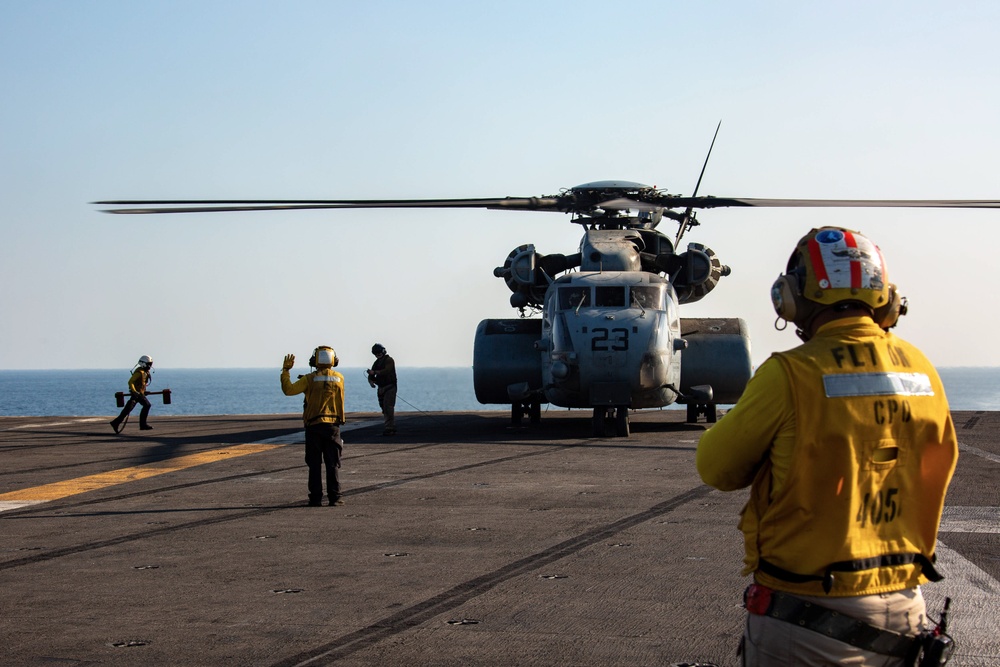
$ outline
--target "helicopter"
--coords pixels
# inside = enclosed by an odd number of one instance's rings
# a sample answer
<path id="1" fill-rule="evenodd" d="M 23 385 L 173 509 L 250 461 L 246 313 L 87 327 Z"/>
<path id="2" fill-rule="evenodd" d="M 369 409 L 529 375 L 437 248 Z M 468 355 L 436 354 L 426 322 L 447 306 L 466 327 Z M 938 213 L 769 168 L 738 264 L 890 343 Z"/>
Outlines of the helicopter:
<path id="1" fill-rule="evenodd" d="M 518 311 L 518 317 L 481 320 L 476 330 L 473 357 L 474 392 L 479 403 L 511 405 L 511 424 L 540 421 L 542 404 L 591 410 L 594 436 L 630 436 L 629 411 L 680 404 L 687 406 L 686 422 L 716 422 L 718 404 L 735 404 L 753 373 L 748 328 L 742 318 L 681 318 L 678 307 L 704 299 L 731 271 L 710 248 L 693 241 L 681 246 L 685 233 L 699 225 L 695 209 L 726 207 L 891 207 L 1000 208 L 1000 200 L 873 200 L 773 199 L 698 196 L 708 157 L 692 195 L 684 196 L 632 181 L 608 180 L 585 183 L 548 196 L 456 199 L 319 200 L 108 200 L 93 203 L 117 207 L 103 211 L 118 214 L 150 214 L 370 208 L 463 208 L 564 213 L 584 229 L 577 253 L 541 254 L 530 242 L 513 249 L 494 273 L 511 290 L 510 305 Z M 673 239 L 656 228 L 666 218 L 677 223 Z"/>

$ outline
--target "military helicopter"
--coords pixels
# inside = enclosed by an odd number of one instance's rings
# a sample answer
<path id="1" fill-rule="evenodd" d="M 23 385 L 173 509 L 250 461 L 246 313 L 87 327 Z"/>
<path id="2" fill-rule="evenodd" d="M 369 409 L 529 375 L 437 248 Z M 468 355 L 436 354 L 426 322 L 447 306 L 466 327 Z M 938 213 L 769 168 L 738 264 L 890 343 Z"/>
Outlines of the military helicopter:
<path id="1" fill-rule="evenodd" d="M 611 180 L 584 183 L 551 196 L 460 199 L 354 200 L 118 200 L 94 202 L 99 205 L 126 206 L 104 210 L 116 214 L 196 213 L 234 211 L 376 208 L 477 208 L 516 211 L 562 212 L 585 230 L 576 254 L 541 254 L 531 243 L 516 247 L 493 273 L 511 289 L 510 303 L 520 317 L 480 321 L 475 335 L 473 369 L 475 395 L 481 404 L 510 404 L 512 423 L 539 422 L 543 402 L 566 408 L 593 409 L 593 434 L 604 438 L 613 423 L 615 436 L 629 437 L 629 410 L 686 404 L 688 422 L 716 421 L 716 405 L 736 403 L 752 373 L 749 333 L 742 318 L 680 318 L 678 306 L 703 299 L 730 271 L 709 247 L 691 241 L 682 251 L 680 243 L 689 229 L 698 225 L 695 209 L 726 207 L 893 207 L 1000 208 L 1000 201 L 966 200 L 845 200 L 741 198 L 698 196 L 705 165 L 692 196 L 681 196 L 636 182 Z M 679 225 L 672 240 L 656 229 L 664 217 Z"/>

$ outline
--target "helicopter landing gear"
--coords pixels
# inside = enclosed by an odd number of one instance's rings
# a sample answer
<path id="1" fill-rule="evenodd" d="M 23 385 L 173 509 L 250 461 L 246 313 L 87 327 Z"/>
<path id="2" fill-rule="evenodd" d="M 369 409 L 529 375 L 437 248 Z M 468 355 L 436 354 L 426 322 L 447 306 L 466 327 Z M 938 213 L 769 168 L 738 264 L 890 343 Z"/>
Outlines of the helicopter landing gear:
<path id="1" fill-rule="evenodd" d="M 511 407 L 511 422 L 512 426 L 520 426 L 524 416 L 528 416 L 531 424 L 536 424 L 540 423 L 541 417 L 541 404 L 538 402 L 532 402 L 528 403 L 513 403 Z"/>
<path id="2" fill-rule="evenodd" d="M 607 435 L 607 429 L 609 420 L 613 420 L 615 427 L 615 436 L 620 437 L 629 437 L 630 432 L 628 406 L 618 406 L 617 408 L 613 407 L 595 407 L 593 415 L 593 432 L 595 437 L 602 438 Z"/>
<path id="3" fill-rule="evenodd" d="M 700 416 L 704 415 L 706 423 L 716 423 L 717 419 L 717 415 L 716 404 L 712 403 L 687 403 L 687 416 L 686 421 L 689 423 L 697 423 Z"/>
<path id="4" fill-rule="evenodd" d="M 604 407 L 595 407 L 594 409 L 592 422 L 593 428 L 593 433 L 594 437 L 601 438 L 605 437 L 606 431 L 606 421 L 608 408 Z"/>
<path id="5" fill-rule="evenodd" d="M 630 436 L 629 412 L 627 406 L 618 406 L 616 410 L 616 418 L 615 422 L 616 426 L 616 436 L 626 438 Z"/>

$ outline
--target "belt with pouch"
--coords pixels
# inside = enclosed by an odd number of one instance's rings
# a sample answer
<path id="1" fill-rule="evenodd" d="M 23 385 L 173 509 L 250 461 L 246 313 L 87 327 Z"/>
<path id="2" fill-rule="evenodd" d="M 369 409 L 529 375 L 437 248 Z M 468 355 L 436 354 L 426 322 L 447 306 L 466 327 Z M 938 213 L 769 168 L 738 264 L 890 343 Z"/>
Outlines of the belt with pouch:
<path id="1" fill-rule="evenodd" d="M 749 613 L 770 617 L 800 626 L 864 650 L 899 658 L 912 657 L 919 649 L 919 638 L 878 627 L 792 595 L 777 591 L 755 583 L 750 585 L 744 593 L 744 605 Z"/>

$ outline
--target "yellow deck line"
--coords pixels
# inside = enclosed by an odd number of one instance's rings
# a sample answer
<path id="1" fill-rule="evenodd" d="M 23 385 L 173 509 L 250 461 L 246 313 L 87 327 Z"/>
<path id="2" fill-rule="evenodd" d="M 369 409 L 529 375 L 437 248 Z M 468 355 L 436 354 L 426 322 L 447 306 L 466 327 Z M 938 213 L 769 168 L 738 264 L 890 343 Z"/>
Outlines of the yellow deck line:
<path id="1" fill-rule="evenodd" d="M 100 489 L 118 484 L 142 479 L 191 467 L 269 450 L 284 446 L 280 444 L 253 443 L 232 446 L 220 449 L 176 457 L 151 463 L 82 477 L 0 494 L 0 504 L 12 501 L 43 502 Z"/>

